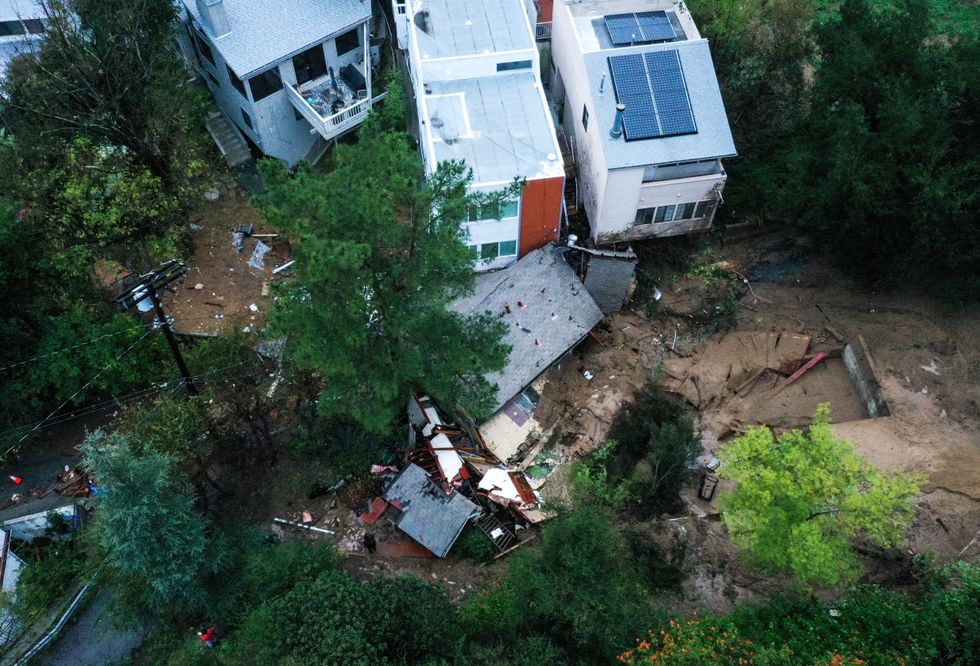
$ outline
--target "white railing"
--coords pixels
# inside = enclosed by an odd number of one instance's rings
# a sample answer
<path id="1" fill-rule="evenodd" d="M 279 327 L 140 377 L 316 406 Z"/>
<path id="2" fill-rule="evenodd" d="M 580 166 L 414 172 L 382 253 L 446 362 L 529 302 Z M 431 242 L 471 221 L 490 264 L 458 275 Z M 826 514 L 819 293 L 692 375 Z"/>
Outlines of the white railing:
<path id="1" fill-rule="evenodd" d="M 536 40 L 546 40 L 551 39 L 552 33 L 552 22 L 540 22 L 536 24 L 535 31 L 535 36 Z"/>
<path id="2" fill-rule="evenodd" d="M 331 139 L 349 130 L 363 121 L 371 107 L 372 100 L 368 98 L 360 100 L 329 116 L 322 116 L 308 103 L 302 93 L 293 86 L 286 86 L 288 96 L 292 104 L 317 131 L 326 139 Z"/>

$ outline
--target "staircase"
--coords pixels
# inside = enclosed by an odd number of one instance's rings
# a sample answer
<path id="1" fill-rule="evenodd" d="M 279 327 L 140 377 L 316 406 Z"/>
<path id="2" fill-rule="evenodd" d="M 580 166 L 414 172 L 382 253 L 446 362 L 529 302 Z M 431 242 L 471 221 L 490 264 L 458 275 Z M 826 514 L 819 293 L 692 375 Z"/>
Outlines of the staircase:
<path id="1" fill-rule="evenodd" d="M 516 545 L 518 541 L 516 535 L 499 521 L 494 515 L 488 513 L 479 518 L 476 524 L 478 528 L 486 534 L 500 551 L 503 552 Z"/>
<path id="2" fill-rule="evenodd" d="M 206 123 L 207 130 L 211 135 L 222 154 L 231 168 L 238 166 L 252 158 L 247 145 L 238 130 L 223 114 L 216 112 L 208 116 Z"/>

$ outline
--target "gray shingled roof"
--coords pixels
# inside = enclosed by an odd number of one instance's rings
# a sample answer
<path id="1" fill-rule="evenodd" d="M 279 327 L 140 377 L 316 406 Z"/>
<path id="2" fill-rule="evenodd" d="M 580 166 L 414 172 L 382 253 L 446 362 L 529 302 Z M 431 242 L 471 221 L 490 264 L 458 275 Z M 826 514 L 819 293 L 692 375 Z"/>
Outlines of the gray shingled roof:
<path id="1" fill-rule="evenodd" d="M 503 341 L 512 347 L 507 366 L 502 372 L 488 374 L 486 378 L 499 386 L 494 411 L 498 409 L 546 370 L 568 350 L 583 338 L 603 317 L 595 302 L 557 248 L 549 246 L 533 251 L 503 270 L 477 275 L 474 294 L 454 301 L 452 310 L 466 316 L 487 312 L 502 317 L 510 327 Z M 510 314 L 506 313 L 505 305 L 510 308 Z"/>
<path id="2" fill-rule="evenodd" d="M 401 510 L 394 522 L 398 528 L 439 557 L 445 557 L 469 520 L 479 513 L 478 506 L 456 491 L 448 495 L 430 480 L 422 468 L 410 463 L 395 478 L 385 492 L 384 497 L 388 502 L 399 501 Z"/>
<path id="3" fill-rule="evenodd" d="M 335 34 L 369 19 L 371 15 L 371 0 L 292 0 L 287 3 L 275 3 L 268 0 L 223 0 L 231 30 L 229 34 L 217 39 L 205 25 L 205 30 L 219 52 L 239 77 L 246 78 Z M 196 0 L 182 0 L 184 4 L 198 23 L 204 25 L 200 18 Z"/>
<path id="4" fill-rule="evenodd" d="M 583 55 L 596 114 L 590 121 L 590 129 L 594 121 L 600 136 L 608 168 L 622 168 L 735 156 L 736 152 L 707 41 L 703 40 L 650 44 L 592 52 Z M 677 49 L 680 59 L 697 128 L 697 134 L 633 141 L 627 141 L 623 138 L 613 139 L 608 134 L 614 122 L 616 98 L 610 84 L 612 80 L 607 57 Z M 601 96 L 597 93 L 605 74 L 605 93 Z"/>

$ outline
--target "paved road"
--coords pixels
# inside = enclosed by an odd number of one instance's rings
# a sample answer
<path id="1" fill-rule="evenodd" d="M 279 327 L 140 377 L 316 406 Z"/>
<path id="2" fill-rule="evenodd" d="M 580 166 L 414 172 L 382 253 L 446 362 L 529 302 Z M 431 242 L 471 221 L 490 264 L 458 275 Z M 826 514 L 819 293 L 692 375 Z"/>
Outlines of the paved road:
<path id="1" fill-rule="evenodd" d="M 127 658 L 144 640 L 147 632 L 141 623 L 120 624 L 110 614 L 113 589 L 100 588 L 95 599 L 66 626 L 55 643 L 40 660 L 46 666 L 105 666 L 117 663 Z"/>

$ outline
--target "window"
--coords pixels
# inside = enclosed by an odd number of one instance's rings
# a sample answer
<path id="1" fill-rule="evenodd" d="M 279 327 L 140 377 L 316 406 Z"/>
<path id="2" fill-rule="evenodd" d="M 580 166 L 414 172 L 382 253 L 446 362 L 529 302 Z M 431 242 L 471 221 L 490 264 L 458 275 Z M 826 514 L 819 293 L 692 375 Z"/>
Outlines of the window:
<path id="1" fill-rule="evenodd" d="M 711 216 L 714 210 L 715 205 L 715 201 L 711 200 L 698 202 L 695 214 L 695 218 L 702 218 Z"/>
<path id="2" fill-rule="evenodd" d="M 252 94 L 253 101 L 258 101 L 278 91 L 282 88 L 282 83 L 277 66 L 273 68 L 253 77 L 248 80 L 249 87 Z"/>
<path id="3" fill-rule="evenodd" d="M 209 72 L 206 72 L 208 79 L 216 88 L 220 88 L 220 84 L 216 78 Z"/>
<path id="4" fill-rule="evenodd" d="M 517 253 L 517 241 L 516 240 L 512 241 L 507 241 L 499 243 L 499 252 L 500 256 L 515 256 Z"/>
<path id="5" fill-rule="evenodd" d="M 199 33 L 194 32 L 194 42 L 197 46 L 200 55 L 204 57 L 212 66 L 216 65 L 212 51 L 208 43 L 201 37 Z"/>
<path id="6" fill-rule="evenodd" d="M 696 206 L 696 202 L 690 202 L 692 203 L 680 204 L 678 205 L 675 213 L 675 220 L 682 219 L 692 219 L 694 216 Z"/>
<path id="7" fill-rule="evenodd" d="M 519 202 L 515 200 L 502 202 L 500 217 L 502 219 L 504 218 L 517 217 L 519 210 Z"/>
<path id="8" fill-rule="evenodd" d="M 247 93 L 243 82 L 227 64 L 226 67 L 227 73 L 230 81 L 235 88 L 241 95 L 247 99 Z"/>
<path id="9" fill-rule="evenodd" d="M 25 25 L 28 32 L 34 34 L 44 33 L 44 21 L 40 19 L 28 19 L 23 21 L 24 25 Z"/>
<path id="10" fill-rule="evenodd" d="M 644 172 L 642 180 L 643 183 L 652 182 L 656 180 L 658 168 L 656 165 L 649 165 L 644 168 Z"/>
<path id="11" fill-rule="evenodd" d="M 303 84 L 318 78 L 326 73 L 326 68 L 325 57 L 322 44 L 319 44 L 293 57 L 292 59 L 298 84 Z"/>
<path id="12" fill-rule="evenodd" d="M 500 72 L 517 70 L 530 69 L 532 66 L 532 60 L 523 60 L 521 61 L 502 62 L 496 64 L 496 71 Z"/>
<path id="13" fill-rule="evenodd" d="M 254 131 L 254 127 L 252 119 L 248 113 L 244 109 L 240 109 L 243 120 L 245 124 L 249 129 Z"/>
<path id="14" fill-rule="evenodd" d="M 337 37 L 335 40 L 336 51 L 338 56 L 345 54 L 359 47 L 360 43 L 359 29 L 355 28 Z"/>
<path id="15" fill-rule="evenodd" d="M 588 128 L 589 114 L 586 106 L 583 105 L 582 122 L 583 128 L 587 133 Z"/>
<path id="16" fill-rule="evenodd" d="M 0 36 L 12 36 L 25 34 L 25 26 L 18 20 L 11 21 L 0 22 Z"/>
<path id="17" fill-rule="evenodd" d="M 675 205 L 669 205 L 652 208 L 638 209 L 634 224 L 638 225 L 704 218 L 710 216 L 716 203 L 712 200 L 705 201 L 684 203 Z"/>
<path id="18" fill-rule="evenodd" d="M 480 255 L 482 259 L 496 259 L 499 255 L 499 243 L 486 243 L 481 245 Z"/>

